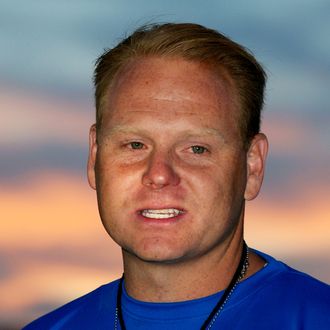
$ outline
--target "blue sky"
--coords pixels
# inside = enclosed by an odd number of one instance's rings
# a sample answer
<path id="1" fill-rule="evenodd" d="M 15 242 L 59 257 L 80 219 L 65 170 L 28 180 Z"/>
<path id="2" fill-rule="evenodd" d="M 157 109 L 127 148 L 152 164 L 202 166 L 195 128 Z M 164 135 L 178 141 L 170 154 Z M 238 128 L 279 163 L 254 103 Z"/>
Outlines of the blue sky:
<path id="1" fill-rule="evenodd" d="M 66 95 L 68 88 L 71 92 L 89 93 L 93 61 L 102 52 L 103 48 L 111 46 L 128 32 L 143 23 L 151 21 L 194 21 L 220 30 L 250 48 L 267 68 L 270 75 L 271 92 L 269 98 L 274 103 L 287 102 L 304 106 L 314 104 L 316 100 L 326 106 L 326 84 L 329 80 L 330 56 L 330 45 L 328 38 L 330 27 L 330 3 L 326 1 L 205 1 L 83 1 L 19 1 L 1 0 L 0 5 L 0 33 L 2 48 L 0 69 L 2 83 L 20 84 L 27 86 L 46 89 L 55 93 L 61 91 Z M 309 96 L 306 101 L 301 95 Z"/>

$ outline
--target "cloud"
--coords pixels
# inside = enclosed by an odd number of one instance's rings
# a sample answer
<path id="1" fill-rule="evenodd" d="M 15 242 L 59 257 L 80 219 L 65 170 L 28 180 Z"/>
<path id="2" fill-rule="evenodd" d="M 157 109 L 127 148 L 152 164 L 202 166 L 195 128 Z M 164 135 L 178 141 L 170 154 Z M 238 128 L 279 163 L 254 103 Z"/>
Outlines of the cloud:
<path id="1" fill-rule="evenodd" d="M 95 111 L 92 103 L 82 102 L 77 99 L 70 101 L 63 98 L 52 97 L 37 93 L 20 89 L 11 89 L 3 87 L 0 92 L 0 104 L 2 115 L 2 128 L 0 132 L 0 148 L 18 145 L 22 145 L 26 146 L 33 145 L 43 145 L 46 143 L 53 143 L 81 145 L 85 146 L 88 139 L 88 131 L 90 126 L 94 121 Z"/>
<path id="2" fill-rule="evenodd" d="M 0 320 L 16 321 L 21 318 L 24 322 L 50 310 L 119 276 L 121 272 L 121 264 L 120 249 L 111 241 L 102 226 L 98 216 L 95 194 L 81 178 L 61 173 L 48 173 L 30 178 L 30 182 L 25 186 L 1 186 L 0 193 L 2 220 L 2 226 L 0 243 L 1 255 L 1 264 L 5 267 L 1 274 L 0 285 Z M 40 310 L 34 307 L 43 305 Z"/>
<path id="3" fill-rule="evenodd" d="M 0 318 L 5 321 L 17 321 L 20 317 L 23 323 L 94 289 L 98 286 L 119 277 L 122 270 L 120 250 L 110 239 L 103 228 L 98 217 L 95 194 L 81 177 L 61 172 L 43 172 L 30 177 L 26 184 L 20 186 L 2 185 L 0 190 L 1 212 L 3 218 L 0 243 L 2 265 L 6 266 L 0 281 Z M 318 267 L 313 261 L 328 262 L 328 256 L 324 251 L 330 250 L 329 240 L 330 228 L 328 224 L 329 212 L 327 194 L 321 190 L 319 195 L 310 194 L 298 188 L 296 194 L 286 203 L 279 204 L 267 195 L 262 195 L 259 200 L 247 204 L 246 237 L 250 246 L 272 254 L 281 259 L 294 260 L 300 269 L 310 272 L 325 280 L 329 277 L 328 269 L 320 267 L 313 271 L 312 267 Z M 318 259 L 321 255 L 325 255 L 322 260 Z"/>
<path id="4" fill-rule="evenodd" d="M 44 171 L 48 169 L 61 170 L 84 173 L 88 154 L 88 133 L 90 125 L 94 122 L 94 107 L 86 102 L 72 101 L 62 98 L 57 98 L 17 89 L 2 88 L 0 92 L 0 106 L 2 114 L 2 128 L 0 132 L 0 148 L 2 156 L 0 177 L 6 181 L 18 180 L 32 172 Z"/>
<path id="5" fill-rule="evenodd" d="M 88 154 L 88 147 L 86 142 L 86 147 L 78 146 L 71 144 L 66 145 L 62 144 L 47 143 L 40 145 L 23 145 L 9 146 L 6 148 L 0 148 L 2 156 L 1 165 L 0 178 L 3 183 L 10 183 L 13 185 L 22 185 L 30 179 L 31 175 L 41 174 L 46 171 L 64 171 L 73 175 L 79 175 L 83 178 L 86 174 L 86 166 Z"/>
<path id="6" fill-rule="evenodd" d="M 312 117 L 307 114 L 297 114 L 285 108 L 265 109 L 263 124 L 263 131 L 268 137 L 270 143 L 270 147 L 263 190 L 263 194 L 266 194 L 284 203 L 296 195 L 300 196 L 309 191 L 313 191 L 316 195 L 321 191 L 330 194 L 328 181 L 329 173 L 328 165 L 330 161 L 330 155 L 328 151 L 330 138 L 328 127 L 328 114 L 324 113 L 315 113 Z"/>
<path id="7" fill-rule="evenodd" d="M 0 91 L 0 104 L 3 111 L 3 127 L 0 133 L 0 148 L 2 155 L 0 176 L 4 182 L 23 183 L 32 174 L 50 171 L 68 171 L 76 175 L 85 176 L 86 164 L 88 153 L 88 131 L 91 124 L 94 120 L 94 109 L 92 104 L 74 99 L 72 100 L 16 89 L 7 88 Z M 264 189 L 267 193 L 278 198 L 287 199 L 295 191 L 297 182 L 302 189 L 310 189 L 311 183 L 317 181 L 317 186 L 321 185 L 328 172 L 329 155 L 328 150 L 330 137 L 328 128 L 329 116 L 327 112 L 316 112 L 312 114 L 295 112 L 291 107 L 283 108 L 270 107 L 265 109 L 263 124 L 263 131 L 268 135 L 270 142 L 270 150 Z"/>

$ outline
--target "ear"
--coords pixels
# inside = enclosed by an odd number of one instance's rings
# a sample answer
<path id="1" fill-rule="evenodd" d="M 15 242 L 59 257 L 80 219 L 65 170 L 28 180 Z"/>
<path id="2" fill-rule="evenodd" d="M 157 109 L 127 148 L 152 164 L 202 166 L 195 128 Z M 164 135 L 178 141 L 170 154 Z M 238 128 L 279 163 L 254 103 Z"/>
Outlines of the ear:
<path id="1" fill-rule="evenodd" d="M 95 166 L 97 151 L 97 139 L 96 124 L 95 124 L 91 126 L 89 133 L 89 154 L 87 167 L 87 171 L 88 181 L 91 188 L 96 189 L 95 170 Z"/>
<path id="2" fill-rule="evenodd" d="M 262 183 L 264 175 L 266 158 L 268 150 L 268 142 L 267 137 L 263 134 L 259 132 L 253 139 L 250 145 L 249 149 L 247 153 L 247 182 L 244 196 L 246 200 L 251 200 L 255 198 L 258 194 L 260 190 Z"/>

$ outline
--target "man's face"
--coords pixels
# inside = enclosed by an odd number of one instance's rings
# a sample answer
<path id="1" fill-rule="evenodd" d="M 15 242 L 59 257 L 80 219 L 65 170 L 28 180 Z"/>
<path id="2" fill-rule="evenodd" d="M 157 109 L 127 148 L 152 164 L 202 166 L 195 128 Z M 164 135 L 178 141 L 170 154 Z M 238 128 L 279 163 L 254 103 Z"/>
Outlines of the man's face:
<path id="1" fill-rule="evenodd" d="M 241 238 L 241 226 L 248 173 L 247 156 L 242 146 L 237 123 L 238 111 L 233 90 L 227 82 L 199 64 L 179 59 L 150 58 L 138 60 L 128 65 L 115 81 L 107 94 L 107 108 L 104 112 L 102 126 L 96 143 L 95 127 L 91 129 L 91 147 L 89 165 L 89 178 L 91 186 L 97 189 L 99 209 L 103 224 L 110 235 L 126 252 L 143 260 L 163 262 L 177 262 L 197 257 L 220 248 L 226 241 Z"/>

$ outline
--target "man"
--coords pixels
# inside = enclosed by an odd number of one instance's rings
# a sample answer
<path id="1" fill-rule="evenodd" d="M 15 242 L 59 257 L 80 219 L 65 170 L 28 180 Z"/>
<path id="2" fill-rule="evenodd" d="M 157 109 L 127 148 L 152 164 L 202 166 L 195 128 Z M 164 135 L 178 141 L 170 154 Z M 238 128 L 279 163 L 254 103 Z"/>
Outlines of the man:
<path id="1" fill-rule="evenodd" d="M 259 131 L 265 81 L 265 73 L 252 55 L 239 45 L 217 32 L 194 24 L 164 24 L 144 27 L 101 56 L 97 62 L 95 77 L 97 119 L 90 131 L 90 151 L 88 165 L 88 176 L 91 187 L 97 191 L 98 203 L 101 219 L 109 235 L 122 247 L 124 270 L 122 279 L 103 286 L 30 324 L 26 329 L 280 329 L 330 329 L 330 291 L 328 286 L 279 262 L 260 252 L 248 248 L 243 239 L 244 202 L 256 198 L 262 183 L 268 145 L 266 136 Z"/>

